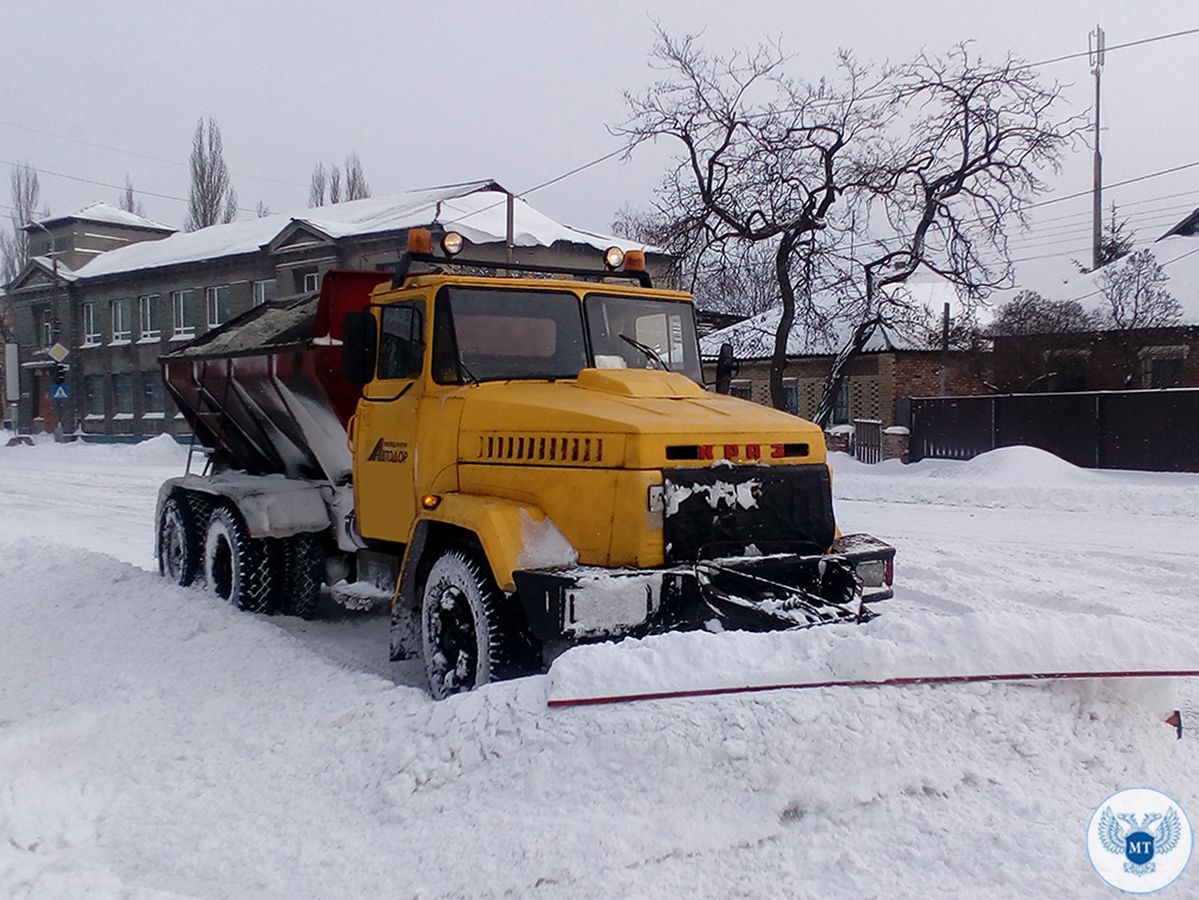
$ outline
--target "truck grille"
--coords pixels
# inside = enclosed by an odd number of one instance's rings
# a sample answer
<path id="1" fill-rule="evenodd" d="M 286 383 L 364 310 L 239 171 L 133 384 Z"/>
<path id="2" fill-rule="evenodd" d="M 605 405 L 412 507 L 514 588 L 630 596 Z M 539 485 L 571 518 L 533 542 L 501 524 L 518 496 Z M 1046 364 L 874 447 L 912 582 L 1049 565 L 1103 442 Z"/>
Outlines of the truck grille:
<path id="1" fill-rule="evenodd" d="M 760 552 L 822 552 L 830 546 L 835 536 L 830 477 L 826 466 L 816 464 L 779 466 L 755 465 L 673 469 L 664 470 L 664 509 L 663 532 L 667 563 L 674 563 Z"/>
<path id="2" fill-rule="evenodd" d="M 478 459 L 491 462 L 515 462 L 557 464 L 603 464 L 603 438 L 592 436 L 533 435 L 527 434 L 489 434 L 479 436 Z"/>

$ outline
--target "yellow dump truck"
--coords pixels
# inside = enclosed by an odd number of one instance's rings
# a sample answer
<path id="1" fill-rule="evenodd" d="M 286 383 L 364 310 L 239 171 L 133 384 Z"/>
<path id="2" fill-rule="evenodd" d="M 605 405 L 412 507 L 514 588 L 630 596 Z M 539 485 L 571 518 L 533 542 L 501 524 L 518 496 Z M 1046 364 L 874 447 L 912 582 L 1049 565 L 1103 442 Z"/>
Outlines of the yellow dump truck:
<path id="1" fill-rule="evenodd" d="M 158 508 L 158 556 L 162 573 L 182 586 L 198 581 L 246 611 L 312 615 L 324 584 L 343 602 L 388 597 L 392 612 L 392 657 L 423 657 L 432 693 L 438 698 L 500 678 L 537 670 L 571 644 L 687 628 L 719 630 L 796 628 L 871 618 L 868 602 L 891 596 L 893 548 L 867 535 L 840 536 L 833 517 L 830 475 L 820 428 L 794 416 L 705 389 L 690 295 L 653 287 L 640 253 L 612 248 L 592 271 L 509 266 L 501 274 L 477 274 L 493 264 L 462 260 L 460 236 L 445 233 L 435 254 L 430 233 L 416 229 L 394 272 L 332 271 L 317 294 L 262 305 L 162 359 L 165 384 L 193 429 L 206 464 L 162 485 Z"/>

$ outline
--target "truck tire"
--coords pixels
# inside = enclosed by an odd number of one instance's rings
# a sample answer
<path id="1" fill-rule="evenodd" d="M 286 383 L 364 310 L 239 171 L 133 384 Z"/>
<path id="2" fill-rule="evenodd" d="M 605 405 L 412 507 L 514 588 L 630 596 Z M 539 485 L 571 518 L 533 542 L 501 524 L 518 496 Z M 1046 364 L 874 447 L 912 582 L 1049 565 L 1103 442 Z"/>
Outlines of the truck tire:
<path id="1" fill-rule="evenodd" d="M 438 700 L 481 686 L 503 675 L 510 662 L 512 639 L 504 627 L 501 604 L 504 598 L 478 554 L 469 548 L 453 547 L 442 552 L 430 569 L 422 592 L 421 611 L 421 644 L 431 695 Z"/>
<path id="2" fill-rule="evenodd" d="M 163 504 L 158 525 L 157 549 L 160 574 L 179 586 L 186 587 L 193 583 L 199 570 L 201 554 L 201 534 L 186 498 L 178 494 L 172 494 Z"/>
<path id="3" fill-rule="evenodd" d="M 225 505 L 218 505 L 213 508 L 204 540 L 204 574 L 208 588 L 241 610 L 257 613 L 267 612 L 272 598 L 272 570 L 270 558 L 265 541 L 251 537 L 243 520 L 236 511 Z"/>
<path id="4" fill-rule="evenodd" d="M 276 574 L 279 586 L 279 609 L 282 613 L 308 619 L 315 618 L 320 598 L 320 589 L 323 582 L 324 553 L 319 536 L 311 533 L 300 533 L 282 541 L 279 556 L 279 568 Z"/>

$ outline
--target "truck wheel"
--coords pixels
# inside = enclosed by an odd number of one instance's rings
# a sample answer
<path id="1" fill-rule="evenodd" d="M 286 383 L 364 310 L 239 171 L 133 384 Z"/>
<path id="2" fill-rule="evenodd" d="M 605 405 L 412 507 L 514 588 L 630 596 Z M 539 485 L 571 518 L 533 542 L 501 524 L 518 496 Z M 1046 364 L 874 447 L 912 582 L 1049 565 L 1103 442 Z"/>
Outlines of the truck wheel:
<path id="1" fill-rule="evenodd" d="M 157 546 L 160 574 L 180 586 L 186 587 L 192 584 L 198 571 L 201 552 L 201 537 L 190 508 L 185 499 L 175 493 L 164 502 L 160 515 Z"/>
<path id="2" fill-rule="evenodd" d="M 280 568 L 278 572 L 280 609 L 285 614 L 310 619 L 315 616 L 320 598 L 320 589 L 323 581 L 324 555 L 319 536 L 311 533 L 300 533 L 284 540 L 280 555 Z"/>
<path id="3" fill-rule="evenodd" d="M 434 699 L 440 699 L 484 685 L 493 679 L 506 662 L 505 635 L 501 625 L 501 593 L 495 585 L 487 569 L 470 550 L 457 548 L 447 550 L 435 561 L 428 574 L 422 595 L 421 614 L 421 642 L 429 686 Z"/>
<path id="4" fill-rule="evenodd" d="M 209 588 L 241 610 L 258 613 L 267 611 L 272 597 L 272 584 L 270 558 L 265 542 L 251 537 L 246 526 L 237 512 L 225 505 L 218 505 L 212 511 L 204 542 L 204 575 Z"/>

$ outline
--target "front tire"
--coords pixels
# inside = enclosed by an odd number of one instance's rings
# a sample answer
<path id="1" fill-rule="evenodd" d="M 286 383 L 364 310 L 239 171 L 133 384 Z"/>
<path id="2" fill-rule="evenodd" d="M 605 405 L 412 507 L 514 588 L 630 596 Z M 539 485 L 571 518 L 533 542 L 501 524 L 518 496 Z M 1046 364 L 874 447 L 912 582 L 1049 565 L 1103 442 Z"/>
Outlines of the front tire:
<path id="1" fill-rule="evenodd" d="M 430 569 L 422 592 L 421 615 L 421 638 L 424 661 L 431 694 L 437 700 L 484 685 L 498 677 L 508 661 L 507 642 L 501 620 L 501 605 L 503 598 L 485 565 L 469 549 L 453 548 L 443 552 Z"/>
<path id="2" fill-rule="evenodd" d="M 204 576 L 209 589 L 241 610 L 257 613 L 268 612 L 272 597 L 272 567 L 266 542 L 252 537 L 240 515 L 229 506 L 221 505 L 213 509 L 205 536 L 204 547 Z"/>

